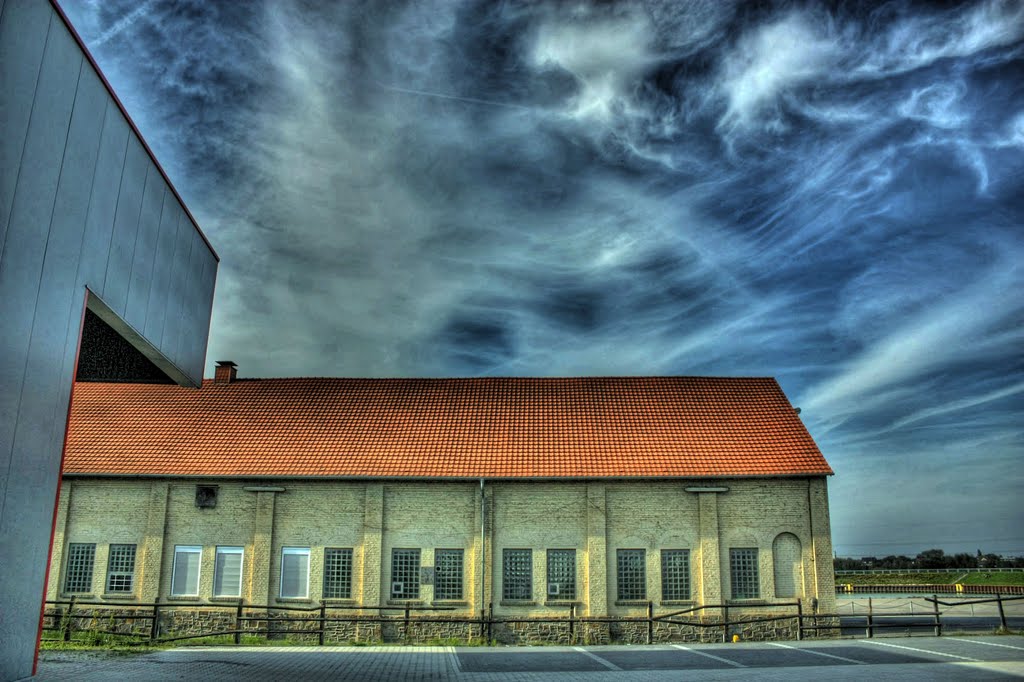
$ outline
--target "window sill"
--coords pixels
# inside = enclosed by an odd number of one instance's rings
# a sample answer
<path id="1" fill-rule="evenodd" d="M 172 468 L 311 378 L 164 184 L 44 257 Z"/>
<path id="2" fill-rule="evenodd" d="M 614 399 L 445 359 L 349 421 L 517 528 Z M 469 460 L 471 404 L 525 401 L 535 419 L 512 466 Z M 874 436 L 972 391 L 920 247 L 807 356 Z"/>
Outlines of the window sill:
<path id="1" fill-rule="evenodd" d="M 533 600 L 511 600 L 513 599 L 506 600 L 504 599 L 499 602 L 499 606 L 536 606 L 537 602 Z"/>
<path id="2" fill-rule="evenodd" d="M 659 604 L 663 606 L 693 606 L 697 603 L 693 600 L 662 600 Z"/>
<path id="3" fill-rule="evenodd" d="M 469 601 L 459 600 L 449 600 L 442 599 L 438 600 L 434 600 L 432 603 L 433 606 L 460 607 L 464 607 L 469 605 Z"/>
<path id="4" fill-rule="evenodd" d="M 358 604 L 357 600 L 349 598 L 350 599 L 334 598 L 322 599 L 322 603 L 326 606 L 341 607 L 346 607 L 357 606 Z"/>
<path id="5" fill-rule="evenodd" d="M 137 599 L 134 593 L 105 593 L 101 595 L 101 599 L 105 600 L 114 601 L 118 600 L 121 601 L 133 601 Z"/>
<path id="6" fill-rule="evenodd" d="M 197 595 L 171 595 L 169 598 L 169 602 L 198 602 L 202 599 Z"/>
<path id="7" fill-rule="evenodd" d="M 82 593 L 61 593 L 60 597 L 65 600 L 69 600 L 73 598 L 77 601 L 88 600 L 92 600 L 96 599 L 95 594 L 91 593 L 84 594 Z"/>
<path id="8" fill-rule="evenodd" d="M 225 596 L 214 596 L 210 598 L 209 602 L 226 603 L 224 602 L 233 603 L 237 603 L 242 601 L 241 596 Z"/>
<path id="9" fill-rule="evenodd" d="M 646 607 L 650 602 L 647 600 L 617 600 L 613 603 L 617 606 L 633 606 L 635 607 L 642 606 Z"/>
<path id="10" fill-rule="evenodd" d="M 560 599 L 552 600 L 550 599 L 545 602 L 545 606 L 562 606 L 566 607 L 575 605 L 579 605 L 580 603 L 574 599 Z"/>
<path id="11" fill-rule="evenodd" d="M 278 603 L 297 603 L 308 604 L 313 603 L 313 599 L 306 597 L 279 597 L 274 600 Z"/>
<path id="12" fill-rule="evenodd" d="M 424 606 L 425 602 L 421 599 L 389 599 L 387 602 L 388 605 L 397 606 L 404 606 L 411 607 Z"/>
<path id="13" fill-rule="evenodd" d="M 771 605 L 770 601 L 760 598 L 749 598 L 747 599 L 732 599 L 726 600 L 725 605 L 728 606 L 748 606 Z"/>

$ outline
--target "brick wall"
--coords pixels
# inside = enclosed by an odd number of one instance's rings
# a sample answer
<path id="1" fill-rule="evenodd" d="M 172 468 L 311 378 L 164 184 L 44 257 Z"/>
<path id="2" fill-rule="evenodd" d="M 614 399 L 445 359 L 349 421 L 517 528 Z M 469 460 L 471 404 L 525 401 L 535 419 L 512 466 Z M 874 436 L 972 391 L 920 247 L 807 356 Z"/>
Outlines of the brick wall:
<path id="1" fill-rule="evenodd" d="M 463 599 L 436 603 L 431 584 L 423 584 L 413 605 L 453 607 L 442 615 L 476 616 L 493 601 L 496 617 L 566 616 L 568 600 L 549 600 L 546 591 L 547 549 L 573 549 L 576 553 L 576 612 L 578 616 L 646 616 L 646 603 L 625 603 L 617 599 L 616 551 L 623 548 L 645 550 L 646 596 L 660 614 L 731 598 L 729 550 L 736 547 L 758 548 L 759 599 L 730 604 L 730 613 L 753 612 L 767 604 L 792 601 L 793 597 L 776 597 L 773 550 L 785 546 L 791 580 L 804 600 L 817 599 L 819 612 L 835 611 L 826 481 L 822 478 L 706 481 L 486 482 L 485 565 L 480 567 L 480 487 L 474 483 L 219 480 L 216 508 L 196 508 L 195 485 L 210 481 L 67 478 L 62 488 L 48 599 L 63 598 L 64 555 L 68 543 L 95 542 L 97 546 L 92 592 L 78 597 L 124 604 L 125 598 L 102 594 L 109 543 L 137 543 L 136 588 L 127 600 L 169 603 L 185 607 L 238 601 L 212 597 L 216 546 L 244 547 L 242 599 L 250 603 L 317 607 L 322 596 L 324 547 L 352 548 L 352 599 L 327 603 L 329 607 L 403 605 L 390 599 L 392 548 L 420 548 L 422 567 L 433 567 L 435 549 L 464 549 Z M 532 549 L 532 598 L 521 603 L 502 602 L 501 556 L 505 548 Z M 281 552 L 284 547 L 310 547 L 309 596 L 300 600 L 279 600 Z M 661 552 L 664 548 L 690 550 L 690 600 L 662 603 Z M 170 597 L 175 545 L 202 545 L 199 597 Z M 455 626 L 421 627 L 421 631 L 445 638 Z M 686 492 L 686 486 L 728 487 L 728 492 Z M 790 539 L 775 543 L 781 533 L 793 535 L 800 548 Z M 534 637 L 538 630 L 527 624 L 519 629 Z M 594 624 L 593 640 L 607 636 Z M 508 628 L 514 642 L 525 637 Z"/>

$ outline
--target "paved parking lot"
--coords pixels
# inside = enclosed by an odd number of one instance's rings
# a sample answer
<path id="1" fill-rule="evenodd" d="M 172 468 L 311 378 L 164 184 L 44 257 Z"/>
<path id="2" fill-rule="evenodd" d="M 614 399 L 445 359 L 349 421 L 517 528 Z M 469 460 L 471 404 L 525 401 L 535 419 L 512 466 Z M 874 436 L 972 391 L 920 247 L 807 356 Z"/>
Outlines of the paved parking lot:
<path id="1" fill-rule="evenodd" d="M 179 680 L 186 679 L 259 681 L 264 680 L 457 680 L 463 682 L 569 680 L 600 682 L 607 680 L 679 680 L 682 672 L 711 680 L 728 679 L 791 680 L 795 678 L 934 680 L 1000 680 L 1024 678 L 1024 636 L 988 637 L 926 637 L 802 642 L 701 645 L 671 644 L 640 646 L 476 648 L 426 647 L 366 647 L 192 648 L 161 651 L 137 656 L 91 658 L 83 654 L 45 653 L 36 680 Z"/>

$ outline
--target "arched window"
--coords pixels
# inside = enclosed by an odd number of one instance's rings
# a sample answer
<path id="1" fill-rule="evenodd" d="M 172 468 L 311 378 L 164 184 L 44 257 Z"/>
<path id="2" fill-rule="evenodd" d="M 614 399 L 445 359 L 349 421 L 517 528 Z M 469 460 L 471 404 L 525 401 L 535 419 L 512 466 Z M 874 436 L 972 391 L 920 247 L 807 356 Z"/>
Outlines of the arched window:
<path id="1" fill-rule="evenodd" d="M 792 533 L 780 533 L 773 542 L 773 559 L 776 597 L 797 597 L 802 595 L 803 589 L 802 564 L 802 552 L 800 539 Z"/>

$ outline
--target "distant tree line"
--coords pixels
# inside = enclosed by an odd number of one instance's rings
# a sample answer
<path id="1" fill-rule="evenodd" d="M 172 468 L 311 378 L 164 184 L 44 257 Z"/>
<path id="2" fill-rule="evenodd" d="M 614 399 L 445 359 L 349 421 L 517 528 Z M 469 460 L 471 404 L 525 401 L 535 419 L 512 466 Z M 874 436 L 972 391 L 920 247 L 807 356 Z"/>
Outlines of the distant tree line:
<path id="1" fill-rule="evenodd" d="M 962 553 L 948 555 L 941 549 L 928 549 L 913 557 L 891 555 L 884 557 L 834 558 L 834 570 L 910 569 L 982 568 L 1024 568 L 1024 557 L 1005 557 L 995 554 L 983 554 L 979 548 L 976 554 Z"/>

